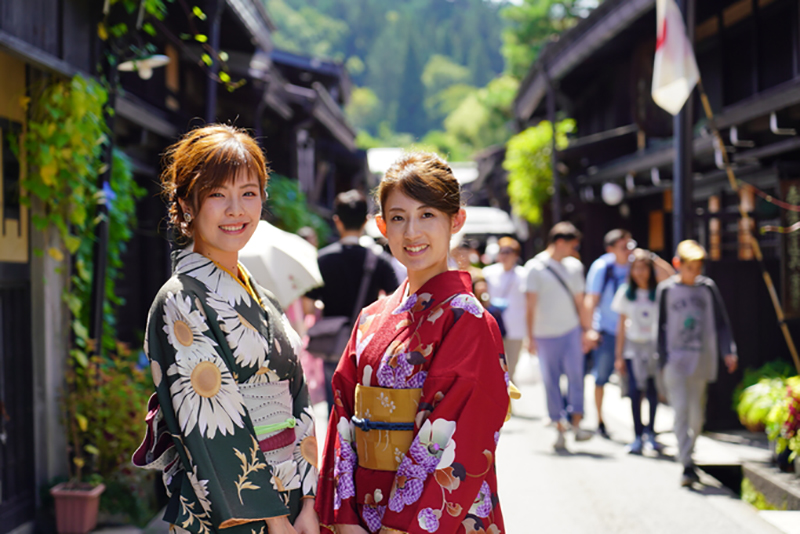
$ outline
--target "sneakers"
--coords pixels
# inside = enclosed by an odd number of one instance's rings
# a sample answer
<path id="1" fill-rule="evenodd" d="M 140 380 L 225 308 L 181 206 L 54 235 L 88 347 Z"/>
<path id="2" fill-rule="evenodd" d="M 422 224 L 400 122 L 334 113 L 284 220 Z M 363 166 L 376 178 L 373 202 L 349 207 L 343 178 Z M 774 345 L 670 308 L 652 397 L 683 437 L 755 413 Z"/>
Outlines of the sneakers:
<path id="1" fill-rule="evenodd" d="M 694 467 L 685 467 L 681 479 L 681 487 L 691 487 L 695 483 L 699 482 L 699 477 Z"/>
<path id="2" fill-rule="evenodd" d="M 642 454 L 643 446 L 643 442 L 641 437 L 637 436 L 633 442 L 627 447 L 629 454 L 640 455 Z"/>
<path id="3" fill-rule="evenodd" d="M 656 435 L 652 432 L 646 432 L 645 437 L 646 439 L 645 444 L 646 448 L 652 451 L 660 453 L 664 449 L 664 445 L 656 441 Z"/>
<path id="4" fill-rule="evenodd" d="M 573 430 L 576 442 L 586 441 L 592 438 L 595 434 L 590 431 L 586 430 L 576 426 Z"/>
<path id="5" fill-rule="evenodd" d="M 601 421 L 598 425 L 597 431 L 596 433 L 605 439 L 610 439 L 610 436 L 607 431 L 604 422 Z"/>
<path id="6" fill-rule="evenodd" d="M 566 444 L 565 433 L 562 431 L 558 431 L 556 440 L 553 446 L 555 451 L 559 452 L 566 450 Z"/>

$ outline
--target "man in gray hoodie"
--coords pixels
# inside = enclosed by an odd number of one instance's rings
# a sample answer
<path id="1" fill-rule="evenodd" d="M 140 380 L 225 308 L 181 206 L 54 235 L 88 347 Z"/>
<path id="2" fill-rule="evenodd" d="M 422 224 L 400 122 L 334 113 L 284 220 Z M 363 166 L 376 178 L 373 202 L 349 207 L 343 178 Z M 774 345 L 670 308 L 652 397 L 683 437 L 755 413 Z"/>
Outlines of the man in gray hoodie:
<path id="1" fill-rule="evenodd" d="M 700 274 L 706 257 L 706 250 L 695 241 L 688 240 L 679 243 L 673 263 L 679 273 L 660 283 L 657 290 L 658 316 L 658 351 L 664 371 L 664 381 L 669 401 L 675 412 L 674 430 L 679 445 L 679 460 L 684 468 L 680 485 L 687 487 L 699 480 L 692 458 L 695 442 L 703 427 L 707 384 L 716 380 L 718 373 L 718 359 L 722 359 L 731 374 L 737 367 L 737 351 L 726 312 L 718 288 L 712 280 Z"/>

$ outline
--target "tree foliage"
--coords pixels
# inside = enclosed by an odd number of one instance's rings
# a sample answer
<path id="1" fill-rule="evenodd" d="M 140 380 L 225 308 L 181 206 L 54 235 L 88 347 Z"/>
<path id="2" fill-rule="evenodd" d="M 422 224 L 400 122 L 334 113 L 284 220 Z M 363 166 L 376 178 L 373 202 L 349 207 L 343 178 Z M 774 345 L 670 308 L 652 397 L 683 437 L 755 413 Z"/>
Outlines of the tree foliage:
<path id="1" fill-rule="evenodd" d="M 506 72 L 521 80 L 538 57 L 541 50 L 547 43 L 559 34 L 575 25 L 579 20 L 587 16 L 590 12 L 602 0 L 523 0 L 522 4 L 506 6 L 502 11 L 502 15 L 509 23 L 503 34 L 502 52 L 506 63 Z"/>
<path id="2" fill-rule="evenodd" d="M 331 58 L 344 62 L 356 86 L 369 89 L 378 101 L 379 114 L 365 113 L 361 107 L 350 109 L 360 128 L 368 132 L 370 138 L 383 139 L 382 133 L 404 132 L 418 138 L 431 129 L 442 127 L 442 120 L 458 105 L 451 100 L 457 93 L 462 99 L 468 95 L 463 86 L 481 86 L 502 72 L 501 36 L 504 23 L 500 16 L 500 4 L 483 0 L 409 0 L 401 3 L 382 0 L 264 0 L 268 11 L 280 30 L 274 34 L 277 46 L 298 52 Z M 439 95 L 454 85 L 462 85 L 462 90 Z M 437 76 L 434 67 L 442 67 L 441 75 Z"/>
<path id="3" fill-rule="evenodd" d="M 552 124 L 548 121 L 542 121 L 538 125 L 529 128 L 514 136 L 508 141 L 506 155 L 503 166 L 508 172 L 508 190 L 513 210 L 533 224 L 540 224 L 542 220 L 542 206 L 549 201 L 553 193 L 552 176 Z M 567 135 L 573 131 L 576 123 L 571 119 L 566 119 L 556 123 L 556 145 L 558 150 L 567 146 Z"/>

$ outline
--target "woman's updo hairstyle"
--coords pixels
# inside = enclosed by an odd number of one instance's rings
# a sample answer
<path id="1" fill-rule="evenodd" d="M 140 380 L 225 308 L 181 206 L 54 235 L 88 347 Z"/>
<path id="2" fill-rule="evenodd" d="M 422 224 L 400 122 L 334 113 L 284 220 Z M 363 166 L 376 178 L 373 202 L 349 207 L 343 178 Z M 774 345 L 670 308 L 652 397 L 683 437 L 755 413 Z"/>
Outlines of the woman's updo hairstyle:
<path id="1" fill-rule="evenodd" d="M 396 190 L 425 205 L 438 210 L 452 217 L 462 208 L 460 186 L 447 162 L 436 154 L 425 152 L 410 152 L 402 155 L 387 171 L 376 191 L 376 201 L 380 207 L 381 213 L 385 215 L 386 203 L 391 193 Z"/>
<path id="2" fill-rule="evenodd" d="M 168 149 L 165 155 L 165 169 L 161 177 L 163 192 L 168 203 L 168 213 L 169 223 L 184 237 L 191 237 L 193 221 L 187 222 L 178 200 L 182 200 L 192 211 L 192 216 L 197 216 L 200 207 L 209 194 L 229 181 L 233 181 L 242 173 L 247 173 L 257 178 L 263 202 L 266 198 L 266 188 L 269 171 L 265 157 L 259 145 L 245 130 L 224 124 L 214 124 L 198 128 L 186 134 Z"/>

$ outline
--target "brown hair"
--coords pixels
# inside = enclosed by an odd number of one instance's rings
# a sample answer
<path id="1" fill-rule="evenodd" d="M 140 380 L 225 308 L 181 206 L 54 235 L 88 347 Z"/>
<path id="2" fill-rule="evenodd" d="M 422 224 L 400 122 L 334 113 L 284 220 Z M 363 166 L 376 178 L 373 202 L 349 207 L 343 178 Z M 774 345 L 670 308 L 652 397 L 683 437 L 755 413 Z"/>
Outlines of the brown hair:
<path id="1" fill-rule="evenodd" d="M 224 124 L 213 124 L 198 128 L 186 134 L 168 149 L 165 155 L 166 166 L 161 177 L 163 192 L 168 202 L 169 223 L 177 229 L 179 233 L 186 237 L 191 236 L 191 223 L 186 221 L 178 200 L 183 200 L 190 208 L 195 216 L 203 202 L 212 191 L 230 181 L 235 180 L 239 173 L 246 172 L 256 176 L 260 187 L 262 200 L 266 200 L 266 188 L 269 171 L 265 157 L 260 147 L 245 130 Z"/>
<path id="2" fill-rule="evenodd" d="M 430 207 L 438 210 L 450 216 L 456 215 L 461 208 L 461 193 L 460 186 L 447 162 L 434 153 L 422 152 L 404 153 L 387 171 L 375 194 L 376 200 L 380 207 L 381 213 L 385 213 L 385 205 L 390 194 L 396 189 L 407 196 Z"/>
<path id="3" fill-rule="evenodd" d="M 518 241 L 511 237 L 506 236 L 499 239 L 498 244 L 499 248 L 509 248 L 513 250 L 517 255 L 521 255 L 521 247 Z"/>

